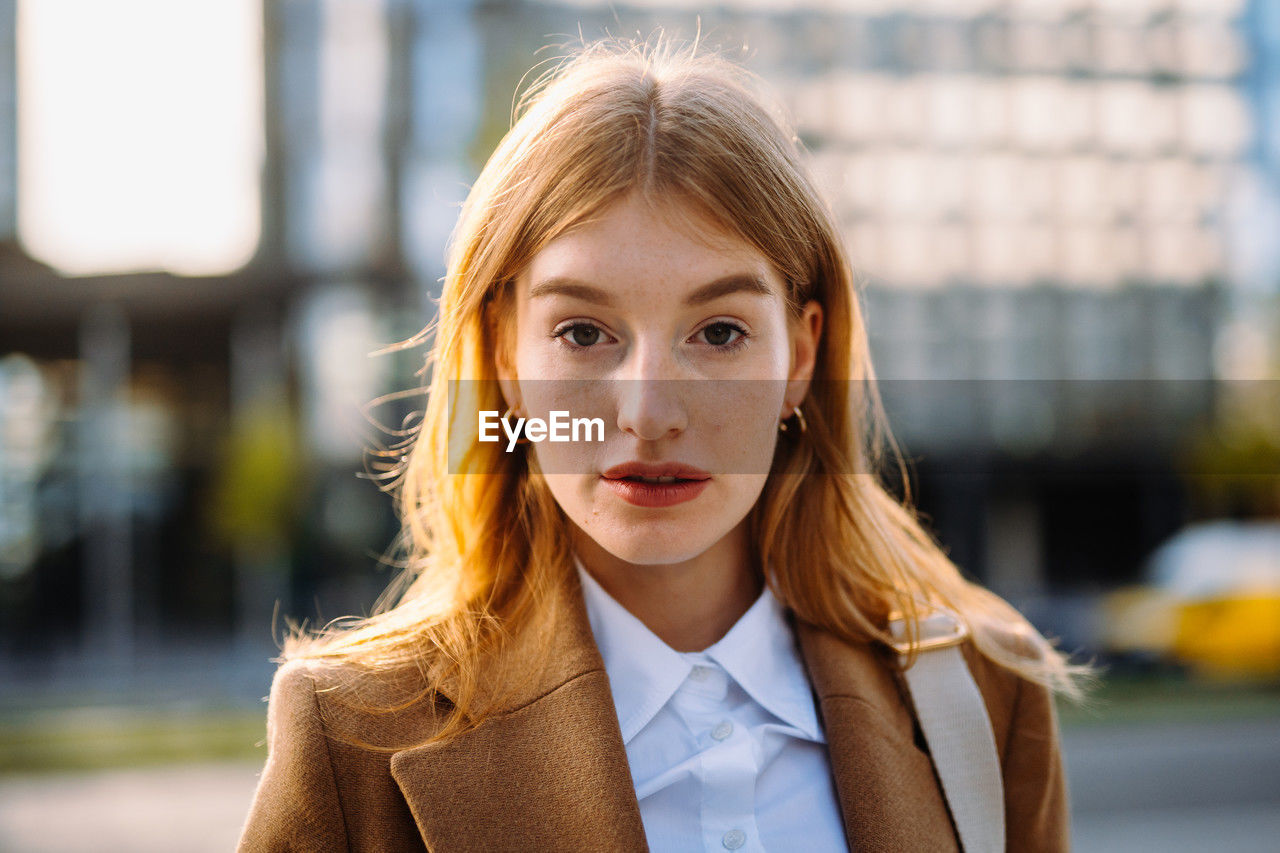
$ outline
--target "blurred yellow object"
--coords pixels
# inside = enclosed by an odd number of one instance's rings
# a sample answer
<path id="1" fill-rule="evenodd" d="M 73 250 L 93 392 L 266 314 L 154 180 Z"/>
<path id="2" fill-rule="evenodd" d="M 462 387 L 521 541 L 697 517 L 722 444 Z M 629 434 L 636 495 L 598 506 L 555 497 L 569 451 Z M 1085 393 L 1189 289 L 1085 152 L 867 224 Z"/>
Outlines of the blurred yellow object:
<path id="1" fill-rule="evenodd" d="M 1226 677 L 1237 676 L 1266 676 L 1280 674 L 1280 589 L 1273 592 L 1229 595 L 1219 598 L 1180 603 L 1176 608 L 1177 626 L 1172 651 L 1179 660 L 1189 664 L 1205 675 Z"/>
<path id="2" fill-rule="evenodd" d="M 294 426 L 296 419 L 288 404 L 281 400 L 267 398 L 257 402 L 233 422 L 211 489 L 209 508 L 214 532 L 230 541 L 245 546 L 274 549 L 286 535 L 299 502 L 300 460 Z"/>

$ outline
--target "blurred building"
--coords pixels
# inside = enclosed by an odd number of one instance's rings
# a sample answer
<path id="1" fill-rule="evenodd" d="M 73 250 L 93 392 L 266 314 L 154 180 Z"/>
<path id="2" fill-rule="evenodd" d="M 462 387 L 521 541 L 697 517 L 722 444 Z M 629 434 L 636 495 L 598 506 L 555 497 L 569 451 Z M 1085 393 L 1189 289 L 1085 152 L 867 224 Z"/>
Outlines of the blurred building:
<path id="1" fill-rule="evenodd" d="M 584 34 L 699 36 L 757 70 L 781 96 L 843 226 L 864 290 L 876 364 L 896 435 L 914 461 L 921 505 L 960 566 L 1017 599 L 1131 581 L 1151 548 L 1202 508 L 1181 470 L 1190 425 L 1212 422 L 1224 380 L 1276 376 L 1280 209 L 1280 10 L 1265 0 L 723 0 L 706 9 L 687 0 L 540 2 L 530 0 L 131 0 L 0 1 L 0 640 L 10 653 L 105 651 L 125 660 L 173 636 L 267 638 L 271 599 L 299 618 L 365 610 L 390 575 L 373 561 L 395 532 L 387 500 L 356 474 L 370 442 L 391 440 L 359 417 L 361 404 L 419 383 L 420 350 L 370 360 L 365 354 L 425 326 L 443 273 L 443 247 L 469 183 L 509 124 L 513 93 L 529 69 Z M 411 398 L 376 408 L 374 419 L 395 428 L 418 403 Z"/>

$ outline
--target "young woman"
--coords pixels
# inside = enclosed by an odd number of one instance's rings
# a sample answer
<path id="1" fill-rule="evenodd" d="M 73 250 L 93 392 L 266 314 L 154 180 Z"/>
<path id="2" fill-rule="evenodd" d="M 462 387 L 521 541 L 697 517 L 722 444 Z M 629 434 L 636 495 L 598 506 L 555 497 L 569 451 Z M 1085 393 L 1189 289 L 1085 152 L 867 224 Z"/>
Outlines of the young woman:
<path id="1" fill-rule="evenodd" d="M 241 839 L 241 850 L 958 850 L 969 819 L 934 738 L 917 714 L 920 688 L 950 690 L 919 678 L 924 619 L 949 612 L 961 626 L 964 679 L 974 684 L 996 780 L 995 804 L 1008 850 L 1066 849 L 1067 807 L 1052 692 L 1076 693 L 1076 671 L 1013 608 L 961 576 L 906 505 L 887 492 L 877 472 L 886 438 L 853 277 L 836 225 L 807 171 L 792 134 L 737 65 L 688 48 L 605 42 L 588 45 L 529 90 L 518 120 L 484 168 L 460 213 L 432 343 L 427 412 L 395 482 L 408 567 L 372 616 L 290 639 L 268 701 L 269 756 Z M 576 441 L 550 440 L 565 413 L 584 426 Z"/>

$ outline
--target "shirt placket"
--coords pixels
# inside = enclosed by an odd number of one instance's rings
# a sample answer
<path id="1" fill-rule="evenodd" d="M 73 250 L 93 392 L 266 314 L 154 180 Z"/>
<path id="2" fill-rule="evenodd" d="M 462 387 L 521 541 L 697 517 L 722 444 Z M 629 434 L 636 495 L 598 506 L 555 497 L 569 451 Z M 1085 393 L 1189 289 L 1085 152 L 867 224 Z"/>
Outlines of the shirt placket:
<path id="1" fill-rule="evenodd" d="M 712 853 L 727 851 L 763 852 L 755 816 L 755 782 L 759 770 L 748 727 L 730 713 L 725 700 L 731 686 L 728 674 L 714 662 L 698 665 L 675 698 L 674 706 L 695 737 L 699 748 L 700 815 L 703 849 Z"/>

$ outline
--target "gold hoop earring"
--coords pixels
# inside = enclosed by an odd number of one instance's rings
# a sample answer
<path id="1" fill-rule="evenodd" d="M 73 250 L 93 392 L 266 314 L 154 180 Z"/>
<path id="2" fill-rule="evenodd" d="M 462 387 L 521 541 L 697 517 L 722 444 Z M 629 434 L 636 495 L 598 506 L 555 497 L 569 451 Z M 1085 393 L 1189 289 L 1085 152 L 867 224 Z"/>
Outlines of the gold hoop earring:
<path id="1" fill-rule="evenodd" d="M 792 411 L 788 418 L 779 421 L 778 428 L 780 432 L 786 433 L 790 431 L 786 422 L 790 417 L 794 416 L 798 423 L 800 435 L 807 432 L 807 423 L 799 404 Z"/>

